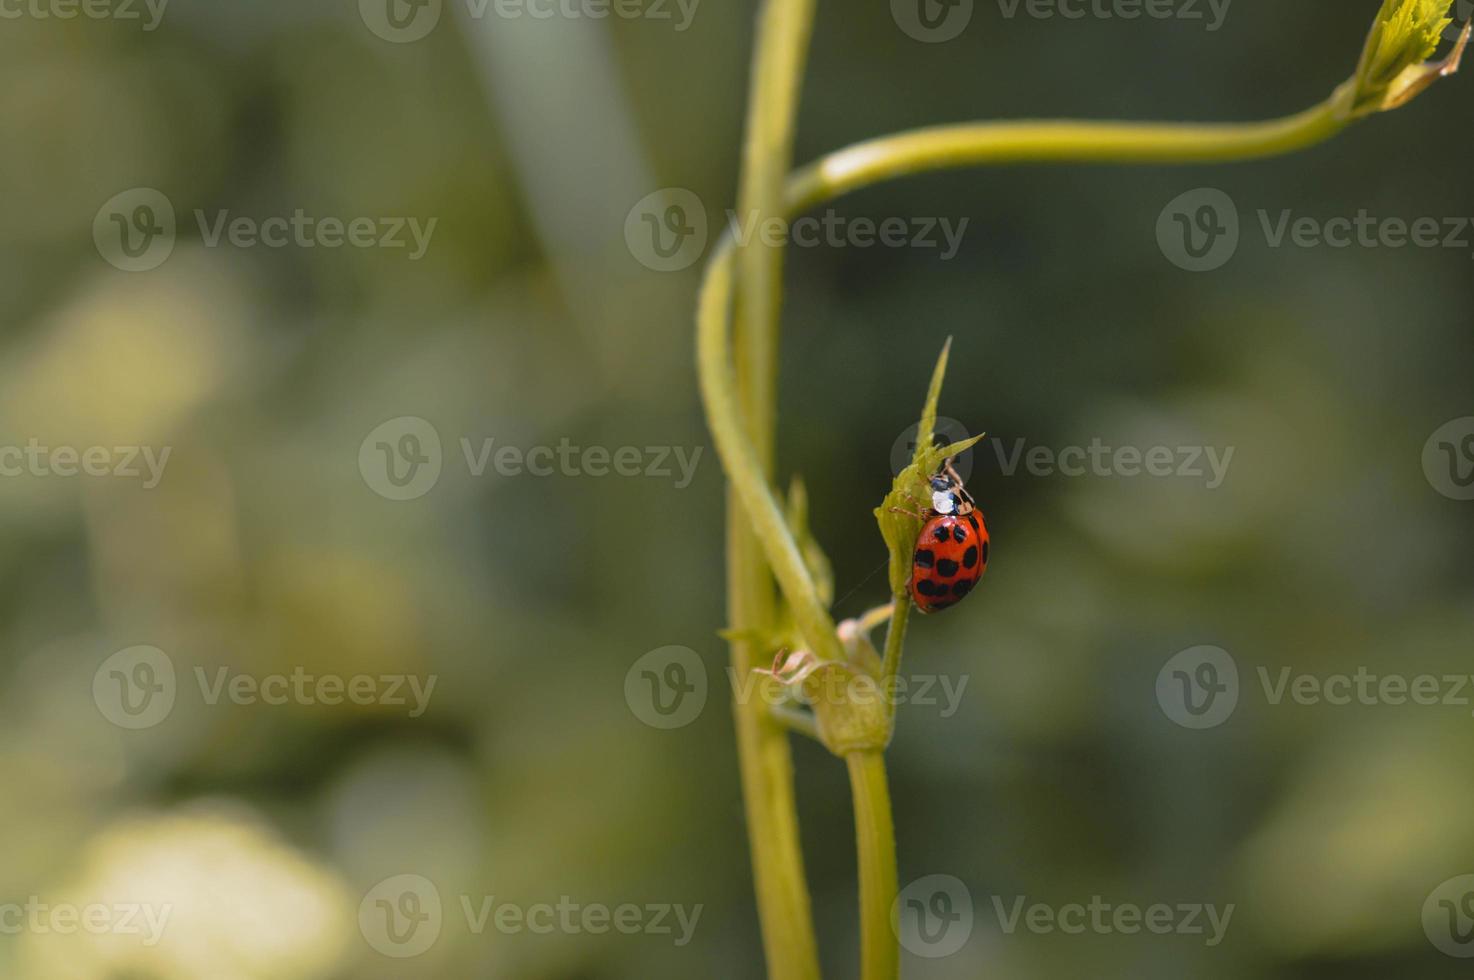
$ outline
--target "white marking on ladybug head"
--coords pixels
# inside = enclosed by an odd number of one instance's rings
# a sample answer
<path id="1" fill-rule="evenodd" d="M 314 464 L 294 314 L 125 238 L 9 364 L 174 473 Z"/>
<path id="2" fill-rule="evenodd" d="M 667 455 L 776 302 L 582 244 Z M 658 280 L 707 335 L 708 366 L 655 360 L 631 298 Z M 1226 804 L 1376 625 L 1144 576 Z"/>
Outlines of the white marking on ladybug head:
<path id="1" fill-rule="evenodd" d="M 932 491 L 932 507 L 938 514 L 949 515 L 955 511 L 956 497 L 949 491 Z"/>

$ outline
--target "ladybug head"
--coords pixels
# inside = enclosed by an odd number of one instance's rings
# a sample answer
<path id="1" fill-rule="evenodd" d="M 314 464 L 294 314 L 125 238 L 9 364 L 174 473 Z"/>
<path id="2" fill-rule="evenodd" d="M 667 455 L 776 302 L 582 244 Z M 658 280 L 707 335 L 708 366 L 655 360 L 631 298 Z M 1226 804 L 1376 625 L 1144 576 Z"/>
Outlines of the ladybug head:
<path id="1" fill-rule="evenodd" d="M 932 508 L 936 513 L 946 516 L 964 516 L 972 512 L 976 508 L 973 499 L 963 486 L 962 480 L 954 468 L 952 459 L 944 461 L 942 469 L 930 479 Z"/>

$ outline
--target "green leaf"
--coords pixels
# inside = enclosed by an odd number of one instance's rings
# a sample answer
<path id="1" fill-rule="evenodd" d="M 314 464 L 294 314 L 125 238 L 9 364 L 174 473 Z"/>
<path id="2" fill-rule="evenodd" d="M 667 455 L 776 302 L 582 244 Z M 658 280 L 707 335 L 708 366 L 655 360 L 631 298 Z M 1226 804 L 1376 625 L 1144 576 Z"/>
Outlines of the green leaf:
<path id="1" fill-rule="evenodd" d="M 811 531 L 808 520 L 809 511 L 807 491 L 801 477 L 795 476 L 790 483 L 786 506 L 788 523 L 807 569 L 813 581 L 821 603 L 827 608 L 833 601 L 834 581 L 831 563 Z"/>
<path id="2" fill-rule="evenodd" d="M 938 404 L 950 350 L 950 337 L 943 348 L 934 370 L 919 424 L 912 463 L 895 476 L 892 488 L 874 513 L 889 552 L 889 578 L 893 596 L 900 598 L 906 595 L 916 541 L 924 522 L 930 500 L 930 480 L 946 459 L 958 455 L 986 437 L 981 435 L 943 447 L 933 445 Z"/>
<path id="3" fill-rule="evenodd" d="M 949 358 L 952 338 L 948 337 L 939 356 L 930 381 L 917 434 L 916 451 L 913 457 L 913 464 L 919 460 L 924 447 L 930 447 L 933 442 L 939 400 Z"/>

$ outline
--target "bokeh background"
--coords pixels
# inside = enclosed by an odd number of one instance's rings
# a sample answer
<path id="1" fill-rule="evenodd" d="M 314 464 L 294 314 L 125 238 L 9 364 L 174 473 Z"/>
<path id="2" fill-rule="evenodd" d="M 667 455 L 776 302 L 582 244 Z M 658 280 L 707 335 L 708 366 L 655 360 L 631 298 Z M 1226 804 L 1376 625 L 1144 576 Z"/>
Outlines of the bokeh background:
<path id="1" fill-rule="evenodd" d="M 10 446 L 170 450 L 161 478 L 67 475 L 28 466 L 0 480 L 0 975 L 22 978 L 611 978 L 763 976 L 724 673 L 722 481 L 694 390 L 691 312 L 701 263 L 661 272 L 641 260 L 639 202 L 667 187 L 697 195 L 715 232 L 734 198 L 753 3 L 635 4 L 636 17 L 471 15 L 465 0 L 399 10 L 426 34 L 408 41 L 369 2 L 172 0 L 158 21 L 46 17 L 40 0 L 0 23 L 0 442 Z M 1423 454 L 1436 429 L 1472 414 L 1471 232 L 1452 248 L 1270 247 L 1257 216 L 1471 217 L 1472 81 L 1455 78 L 1406 108 L 1294 158 L 1207 169 L 1064 167 L 959 172 L 890 183 L 835 203 L 839 218 L 968 220 L 961 248 L 816 247 L 790 249 L 783 352 L 781 468 L 805 474 L 845 617 L 883 600 L 883 548 L 871 516 L 941 343 L 956 337 L 942 414 L 997 437 L 973 455 L 971 486 L 990 518 L 994 563 L 977 596 L 944 616 L 913 622 L 904 673 L 964 687 L 955 706 L 906 704 L 890 756 L 903 883 L 938 874 L 961 881 L 975 906 L 970 935 L 951 956 L 905 955 L 908 977 L 1434 978 L 1466 975 L 1427 935 L 1424 907 L 1440 883 L 1474 871 L 1473 682 L 1461 706 L 1273 704 L 1259 677 L 1470 673 L 1474 505 L 1443 493 Z M 1353 67 L 1377 3 L 1233 4 L 1222 21 L 1038 17 L 978 0 L 963 31 L 943 44 L 911 37 L 885 3 L 822 3 L 800 112 L 799 160 L 896 128 L 974 118 L 1062 116 L 1227 120 L 1277 116 L 1321 100 Z M 843 769 L 812 742 L 794 746 L 807 867 L 828 975 L 857 972 L 852 821 Z M 1226 937 L 1006 932 L 994 904 L 1091 902 L 1235 905 Z M 1089 446 L 1234 448 L 1226 480 L 1004 470 L 994 448 Z M 293 216 L 436 221 L 427 249 L 211 243 L 194 218 Z M 702 906 L 693 936 L 470 928 L 469 903 Z M 423 713 L 404 705 L 209 697 L 198 681 L 292 673 L 437 679 Z M 1238 252 L 1218 269 L 1193 274 L 1168 261 L 1155 230 L 1168 201 L 1205 186 L 1228 193 L 1244 220 Z M 461 440 L 473 447 L 668 447 L 698 460 L 693 476 L 601 474 L 593 458 L 547 477 L 467 465 Z M 1208 644 L 1228 652 L 1241 676 L 1236 711 L 1209 730 L 1179 726 L 1157 698 L 1158 673 L 1177 652 Z M 625 682 L 641 656 L 672 645 L 694 651 L 709 681 L 705 706 L 679 729 L 652 727 Z M 443 903 L 439 938 L 418 956 L 395 959 L 373 935 L 383 881 L 430 881 Z M 48 928 L 20 912 L 33 904 L 170 907 L 162 941 Z M 114 213 L 133 221 L 140 187 L 161 193 L 177 216 L 171 253 L 136 272 L 105 245 Z M 372 468 L 380 443 L 430 455 L 403 418 L 423 419 L 441 442 L 439 475 L 409 500 Z M 166 710 L 119 715 L 124 682 L 159 686 L 174 675 Z"/>

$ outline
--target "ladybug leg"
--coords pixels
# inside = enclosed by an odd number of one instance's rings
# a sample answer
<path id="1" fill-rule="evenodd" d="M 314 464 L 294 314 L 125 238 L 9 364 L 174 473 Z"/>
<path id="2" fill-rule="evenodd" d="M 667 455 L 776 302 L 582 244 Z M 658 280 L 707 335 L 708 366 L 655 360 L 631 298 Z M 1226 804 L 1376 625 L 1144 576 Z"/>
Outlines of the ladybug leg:
<path id="1" fill-rule="evenodd" d="M 905 514 L 924 522 L 928 516 L 928 508 L 923 506 L 919 500 L 908 492 L 902 491 L 902 496 L 916 509 L 911 509 L 892 507 L 887 509 L 893 513 Z"/>
<path id="2" fill-rule="evenodd" d="M 965 510 L 959 510 L 959 516 L 969 513 L 976 508 L 976 503 L 973 497 L 965 488 L 962 480 L 955 468 L 955 457 L 947 459 L 944 463 L 942 472 L 954 483 L 954 492 L 959 500 L 965 505 Z"/>

